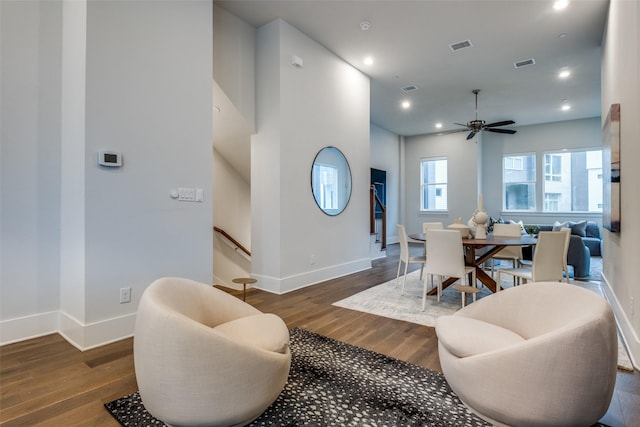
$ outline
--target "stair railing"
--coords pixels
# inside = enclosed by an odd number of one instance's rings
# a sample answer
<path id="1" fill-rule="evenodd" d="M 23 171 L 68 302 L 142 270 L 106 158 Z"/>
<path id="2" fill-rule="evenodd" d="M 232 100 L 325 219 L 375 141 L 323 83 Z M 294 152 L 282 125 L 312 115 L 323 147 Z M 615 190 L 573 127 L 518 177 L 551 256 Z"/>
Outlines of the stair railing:
<path id="1" fill-rule="evenodd" d="M 230 235 L 224 230 L 214 225 L 213 230 L 218 233 L 226 239 L 225 241 L 233 247 L 236 252 L 240 251 L 242 255 L 249 260 L 251 260 L 251 252 L 234 238 Z"/>
<path id="2" fill-rule="evenodd" d="M 376 225 L 375 210 L 378 205 L 382 214 L 381 223 L 381 232 L 380 234 L 381 250 L 386 250 L 386 208 L 383 204 L 378 195 L 375 186 L 371 184 L 370 189 L 370 234 L 377 234 Z"/>

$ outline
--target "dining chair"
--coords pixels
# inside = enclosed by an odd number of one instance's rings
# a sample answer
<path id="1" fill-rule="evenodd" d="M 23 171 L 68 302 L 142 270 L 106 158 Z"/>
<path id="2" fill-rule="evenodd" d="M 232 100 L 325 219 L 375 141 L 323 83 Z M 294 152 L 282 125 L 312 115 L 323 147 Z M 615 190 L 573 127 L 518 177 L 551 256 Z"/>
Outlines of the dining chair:
<path id="1" fill-rule="evenodd" d="M 425 276 L 423 280 L 423 295 L 422 310 L 425 311 L 427 286 L 427 277 L 436 275 L 438 279 L 437 300 L 439 303 L 441 297 L 442 289 L 443 276 L 459 278 L 464 282 L 464 278 L 471 274 L 471 280 L 469 284 L 469 288 L 475 287 L 476 279 L 475 267 L 465 265 L 462 238 L 460 232 L 456 230 L 443 230 L 431 229 L 426 231 L 426 242 L 427 258 L 425 268 Z M 475 302 L 475 293 L 473 293 L 474 300 Z"/>
<path id="2" fill-rule="evenodd" d="M 428 229 L 444 229 L 444 226 L 442 222 L 423 222 L 423 228 L 422 226 L 423 234 L 426 234 Z M 425 258 L 426 256 L 426 243 L 425 241 L 424 252 Z M 433 285 L 433 282 L 430 284 Z"/>
<path id="3" fill-rule="evenodd" d="M 511 260 L 513 264 L 511 268 L 516 268 L 523 257 L 522 252 L 522 246 L 507 246 L 494 255 L 491 259 L 491 278 L 495 277 L 494 272 L 494 268 L 495 260 Z M 519 224 L 506 224 L 498 223 L 493 225 L 493 236 L 521 238 L 522 230 Z M 515 275 L 514 280 L 515 282 Z"/>
<path id="4" fill-rule="evenodd" d="M 520 279 L 523 279 L 526 284 L 529 281 L 537 282 L 542 281 L 562 281 L 565 270 L 566 258 L 566 233 L 561 231 L 541 231 L 538 236 L 532 263 L 530 268 L 526 267 L 520 267 L 507 269 L 501 268 L 497 270 L 497 281 L 496 292 L 500 291 L 501 279 L 501 274 L 510 274 L 517 278 L 516 284 L 520 284 Z"/>
<path id="5" fill-rule="evenodd" d="M 562 227 L 559 231 L 564 233 L 565 235 L 565 243 L 563 259 L 563 268 L 565 279 L 566 282 L 569 283 L 569 275 L 567 255 L 570 242 L 571 233 L 571 229 L 567 227 Z"/>
<path id="6" fill-rule="evenodd" d="M 404 262 L 404 275 L 401 294 L 403 295 L 406 282 L 406 278 L 408 265 L 414 263 L 421 264 L 420 279 L 422 279 L 426 258 L 425 256 L 411 256 L 409 250 L 408 237 L 404 225 L 397 224 L 397 228 L 399 237 L 400 249 L 400 258 L 398 264 L 396 282 L 396 286 L 398 284 L 401 266 Z"/>

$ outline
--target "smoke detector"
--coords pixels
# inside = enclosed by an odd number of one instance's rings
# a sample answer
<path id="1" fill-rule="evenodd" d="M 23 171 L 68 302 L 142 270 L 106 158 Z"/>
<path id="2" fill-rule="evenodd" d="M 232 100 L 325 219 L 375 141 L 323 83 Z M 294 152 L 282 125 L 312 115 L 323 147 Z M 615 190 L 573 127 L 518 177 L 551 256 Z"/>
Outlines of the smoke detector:
<path id="1" fill-rule="evenodd" d="M 360 23 L 360 27 L 363 31 L 367 31 L 371 27 L 371 23 L 368 21 L 363 21 Z"/>

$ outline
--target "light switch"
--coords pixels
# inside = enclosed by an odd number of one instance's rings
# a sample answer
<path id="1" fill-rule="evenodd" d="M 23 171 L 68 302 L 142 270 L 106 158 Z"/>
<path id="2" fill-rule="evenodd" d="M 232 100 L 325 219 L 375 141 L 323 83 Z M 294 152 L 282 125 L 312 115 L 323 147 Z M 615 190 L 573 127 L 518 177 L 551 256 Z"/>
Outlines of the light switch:
<path id="1" fill-rule="evenodd" d="M 200 188 L 196 188 L 195 195 L 195 201 L 198 202 L 203 202 L 204 200 L 204 190 Z"/>
<path id="2" fill-rule="evenodd" d="M 178 195 L 178 200 L 181 201 L 195 201 L 195 192 L 196 192 L 194 188 L 179 188 L 178 191 L 179 197 Z"/>

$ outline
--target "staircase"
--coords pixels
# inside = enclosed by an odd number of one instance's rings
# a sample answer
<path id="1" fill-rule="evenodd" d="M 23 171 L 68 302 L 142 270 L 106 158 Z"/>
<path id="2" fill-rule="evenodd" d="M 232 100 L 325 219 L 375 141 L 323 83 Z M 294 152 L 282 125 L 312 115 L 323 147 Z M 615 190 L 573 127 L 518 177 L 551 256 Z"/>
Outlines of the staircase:
<path id="1" fill-rule="evenodd" d="M 374 185 L 370 185 L 370 255 L 372 260 L 386 257 L 386 208 L 382 203 L 377 193 Z M 380 218 L 376 218 L 376 208 L 377 206 L 382 213 Z"/>

